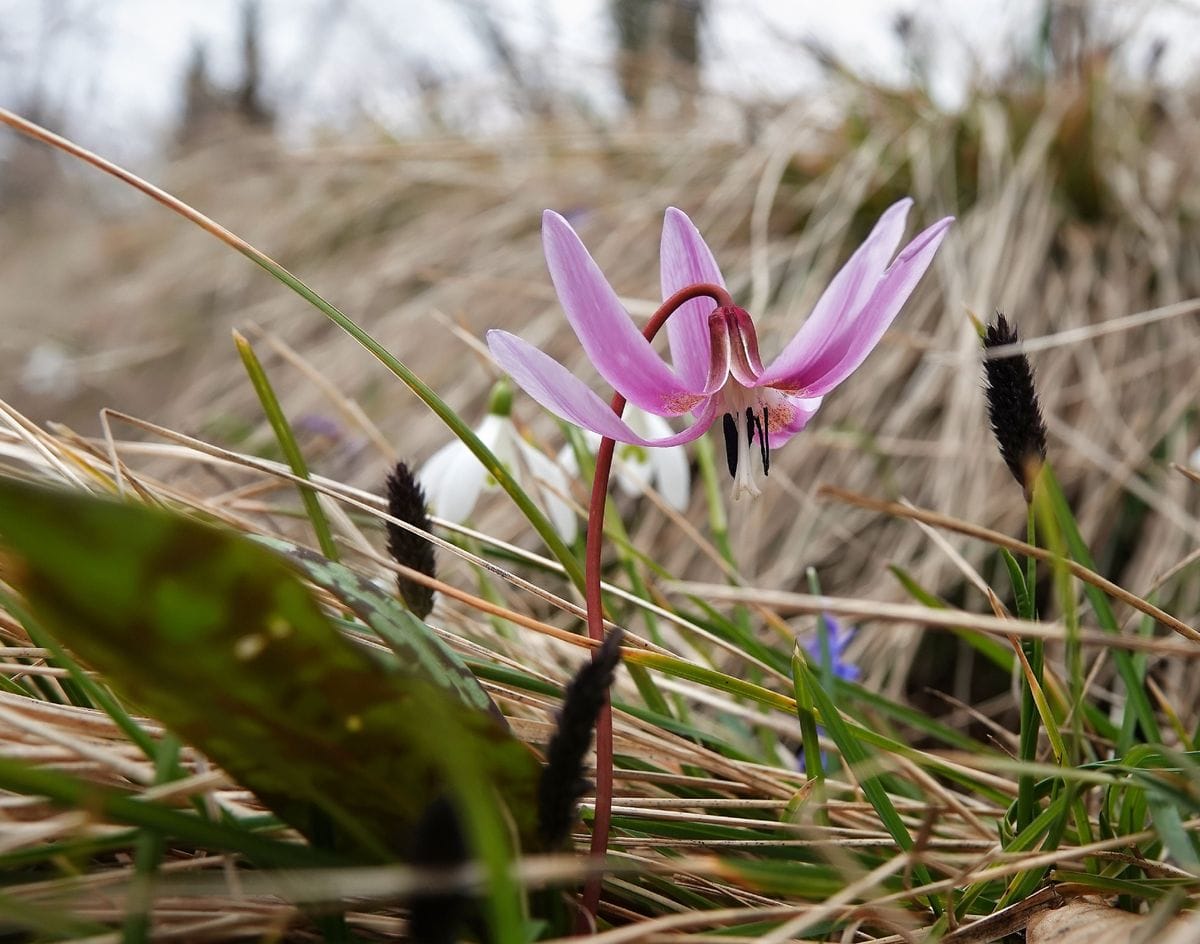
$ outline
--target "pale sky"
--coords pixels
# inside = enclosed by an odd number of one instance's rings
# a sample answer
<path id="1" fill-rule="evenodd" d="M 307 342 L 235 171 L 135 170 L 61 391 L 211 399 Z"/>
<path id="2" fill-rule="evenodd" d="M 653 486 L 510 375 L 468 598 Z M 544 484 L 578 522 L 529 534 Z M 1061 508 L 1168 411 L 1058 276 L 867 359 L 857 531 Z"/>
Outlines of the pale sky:
<path id="1" fill-rule="evenodd" d="M 501 83 L 470 27 L 470 10 L 483 3 L 511 40 L 553 85 L 573 91 L 602 113 L 616 111 L 618 103 L 610 66 L 614 44 L 602 0 L 262 0 L 268 91 L 274 101 L 285 100 L 283 130 L 299 144 L 317 127 L 355 123 L 355 103 L 376 119 L 403 132 L 415 109 L 419 71 L 435 72 L 472 113 L 465 119 L 487 131 L 489 119 L 502 128 L 504 112 L 480 106 Z M 182 75 L 194 42 L 204 42 L 218 80 L 236 75 L 239 0 L 0 0 L 0 101 L 17 108 L 37 86 L 67 112 L 70 133 L 119 157 L 155 141 L 169 129 L 179 102 Z M 902 81 L 906 73 L 902 53 L 891 26 L 897 12 L 917 12 L 934 60 L 934 92 L 945 105 L 953 107 L 969 74 L 996 68 L 1015 44 L 1026 45 L 1035 30 L 1043 0 L 712 0 L 705 35 L 705 81 L 709 89 L 742 97 L 782 99 L 814 89 L 820 75 L 798 46 L 807 36 L 819 39 L 856 68 L 889 81 Z M 1112 0 L 1098 4 L 1114 29 L 1131 30 L 1130 59 L 1143 58 L 1155 38 L 1166 39 L 1163 73 L 1179 78 L 1195 67 L 1200 23 L 1200 0 Z"/>

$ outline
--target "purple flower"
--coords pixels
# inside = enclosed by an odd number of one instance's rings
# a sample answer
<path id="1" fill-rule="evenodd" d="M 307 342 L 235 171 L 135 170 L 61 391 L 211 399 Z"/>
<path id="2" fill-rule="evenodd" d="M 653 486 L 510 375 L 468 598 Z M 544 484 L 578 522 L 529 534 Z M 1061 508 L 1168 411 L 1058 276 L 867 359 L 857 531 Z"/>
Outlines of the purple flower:
<path id="1" fill-rule="evenodd" d="M 491 330 L 486 337 L 493 356 L 526 392 L 560 418 L 619 442 L 643 446 L 671 446 L 695 440 L 722 416 L 735 497 L 758 494 L 751 467 L 750 447 L 756 442 L 765 474 L 769 467 L 769 452 L 806 427 L 824 397 L 863 361 L 891 323 L 929 265 L 953 218 L 946 217 L 923 231 L 893 259 L 912 200 L 903 199 L 888 209 L 856 252 L 834 278 L 797 334 L 768 367 L 761 362 L 756 332 L 749 313 L 736 306 L 716 307 L 707 298 L 689 301 L 667 320 L 671 367 L 652 349 L 565 218 L 549 210 L 543 216 L 543 244 L 551 277 L 569 321 L 590 360 L 607 382 L 631 403 L 652 414 L 669 418 L 692 412 L 695 422 L 682 432 L 656 439 L 643 438 L 621 420 L 598 395 L 553 358 L 507 331 Z M 661 280 L 664 299 L 693 283 L 725 284 L 713 256 L 694 225 L 681 210 L 666 210 L 661 245 Z"/>
<path id="2" fill-rule="evenodd" d="M 859 667 L 845 659 L 845 650 L 856 634 L 856 628 L 844 629 L 839 621 L 827 613 L 822 613 L 819 618 L 824 628 L 824 636 L 828 643 L 822 643 L 822 634 L 820 630 L 804 647 L 814 664 L 819 667 L 825 667 L 825 656 L 823 650 L 827 644 L 828 652 L 828 668 L 834 677 L 849 681 L 856 681 L 861 673 Z"/>
<path id="3" fill-rule="evenodd" d="M 804 644 L 804 649 L 812 663 L 823 671 L 827 668 L 833 677 L 847 681 L 857 681 L 860 675 L 860 667 L 845 659 L 845 650 L 856 634 L 856 628 L 844 629 L 839 621 L 828 613 L 822 613 L 819 618 L 821 624 L 815 636 Z M 804 748 L 801 744 L 796 750 L 796 758 L 799 770 L 806 771 L 806 761 Z M 822 766 L 826 765 L 826 756 L 822 753 Z M 822 728 L 818 726 L 818 733 L 824 733 Z M 834 691 L 828 692 L 832 696 Z"/>

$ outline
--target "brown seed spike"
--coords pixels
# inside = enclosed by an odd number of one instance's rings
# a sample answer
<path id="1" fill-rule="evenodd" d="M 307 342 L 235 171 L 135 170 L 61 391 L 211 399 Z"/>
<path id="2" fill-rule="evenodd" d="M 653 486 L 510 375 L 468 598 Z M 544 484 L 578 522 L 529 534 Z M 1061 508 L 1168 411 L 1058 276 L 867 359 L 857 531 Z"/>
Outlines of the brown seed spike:
<path id="1" fill-rule="evenodd" d="M 433 528 L 426 511 L 426 503 L 423 490 L 406 464 L 400 461 L 387 479 L 388 512 L 393 517 L 428 532 Z M 436 575 L 433 547 L 426 539 L 389 521 L 387 525 L 388 551 L 397 562 L 431 577 Z M 397 575 L 397 588 L 406 605 L 421 619 L 426 618 L 433 608 L 433 590 L 403 576 Z"/>
<path id="2" fill-rule="evenodd" d="M 590 788 L 583 776 L 585 757 L 591 745 L 594 728 L 621 659 L 620 646 L 625 633 L 619 629 L 612 629 L 590 662 L 585 663 L 566 688 L 554 733 L 547 747 L 547 762 L 539 785 L 538 816 L 540 838 L 548 851 L 564 846 L 575 818 L 578 799 Z"/>
<path id="3" fill-rule="evenodd" d="M 1016 481 L 1022 486 L 1027 502 L 1031 501 L 1034 482 L 1046 455 L 1046 431 L 1035 387 L 1033 370 L 1025 354 L 1021 353 L 1013 356 L 984 359 L 988 411 L 991 427 L 1003 459 Z M 987 327 L 983 342 L 986 351 L 1019 341 L 1017 329 L 998 311 L 996 322 Z"/>
<path id="4" fill-rule="evenodd" d="M 416 826 L 410 852 L 410 863 L 418 868 L 436 870 L 460 867 L 470 860 L 469 847 L 460 816 L 448 798 L 443 795 L 426 808 Z M 409 900 L 409 938 L 417 944 L 448 944 L 460 940 L 461 927 L 476 909 L 471 899 L 460 891 L 438 892 L 420 891 Z"/>

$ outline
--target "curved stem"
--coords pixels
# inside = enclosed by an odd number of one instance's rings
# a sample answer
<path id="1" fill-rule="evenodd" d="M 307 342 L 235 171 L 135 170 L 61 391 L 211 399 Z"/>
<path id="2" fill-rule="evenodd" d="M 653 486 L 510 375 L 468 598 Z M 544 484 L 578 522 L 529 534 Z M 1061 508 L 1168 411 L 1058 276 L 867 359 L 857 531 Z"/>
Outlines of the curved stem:
<path id="1" fill-rule="evenodd" d="M 615 444 L 613 439 L 604 437 L 597 452 L 587 529 L 585 563 L 585 592 L 588 633 L 591 640 L 602 641 L 604 637 L 604 618 L 601 591 L 601 557 L 605 510 Z M 596 725 L 596 777 L 595 806 L 590 851 L 592 857 L 602 858 L 606 855 L 611 817 L 613 782 L 613 737 L 611 704 L 607 694 Z M 720 307 L 734 304 L 727 290 L 712 283 L 696 283 L 678 291 L 663 302 L 645 326 L 644 335 L 648 341 L 653 339 L 671 314 L 688 301 L 702 297 L 712 298 Z M 599 903 L 602 877 L 598 871 L 588 877 L 583 896 L 584 922 L 594 919 Z M 611 408 L 620 417 L 627 401 L 617 393 L 611 401 Z"/>

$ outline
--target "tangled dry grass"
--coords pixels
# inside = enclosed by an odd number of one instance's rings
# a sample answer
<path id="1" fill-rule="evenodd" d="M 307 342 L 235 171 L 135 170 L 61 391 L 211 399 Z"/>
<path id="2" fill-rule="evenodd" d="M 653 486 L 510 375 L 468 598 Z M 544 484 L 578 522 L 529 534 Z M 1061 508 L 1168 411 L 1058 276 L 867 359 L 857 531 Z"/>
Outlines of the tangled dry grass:
<path id="1" fill-rule="evenodd" d="M 537 225 L 545 205 L 572 212 L 587 243 L 635 314 L 649 314 L 655 299 L 658 226 L 664 206 L 684 207 L 710 241 L 736 296 L 755 312 L 766 351 L 778 349 L 883 206 L 909 192 L 923 222 L 953 212 L 959 219 L 930 276 L 867 364 L 826 402 L 811 428 L 773 460 L 767 500 L 729 508 L 736 585 L 803 592 L 812 566 L 829 593 L 859 606 L 908 600 L 889 564 L 967 612 L 991 612 L 981 583 L 995 585 L 1003 568 L 992 545 L 831 501 L 817 493 L 824 483 L 911 503 L 1014 535 L 1023 529 L 1025 506 L 993 448 L 982 402 L 977 335 L 968 316 L 1001 309 L 1018 323 L 1037 372 L 1053 462 L 1102 574 L 1196 626 L 1200 597 L 1191 562 L 1200 536 L 1200 488 L 1179 471 L 1196 445 L 1200 186 L 1193 171 L 1200 116 L 1189 93 L 1117 85 L 1101 69 L 1084 81 L 975 97 L 960 115 L 941 114 L 917 96 L 856 85 L 839 90 L 844 119 L 831 124 L 801 105 L 781 110 L 753 133 L 699 128 L 602 134 L 557 126 L 490 142 L 427 139 L 284 153 L 269 143 L 192 155 L 159 175 L 171 190 L 261 247 L 354 317 L 468 419 L 481 415 L 495 373 L 477 340 L 486 327 L 505 326 L 578 367 L 583 364 L 542 267 Z M 446 439 L 438 422 L 360 349 L 243 260 L 155 208 L 125 205 L 126 195 L 67 174 L 60 197 L 5 226 L 22 237 L 1 260 L 4 374 L 20 377 L 33 339 L 55 338 L 79 387 L 63 396 L 10 389 L 0 440 L 6 462 L 84 484 L 117 477 L 94 416 L 104 405 L 231 450 L 217 458 L 159 430 L 118 422 L 119 455 L 146 493 L 253 530 L 294 534 L 278 476 L 245 464 L 273 442 L 228 343 L 230 328 L 251 326 L 288 414 L 336 417 L 338 435 L 311 439 L 313 466 L 336 490 L 368 503 L 395 456 L 420 461 Z M 610 920 L 659 916 L 604 940 L 703 940 L 711 927 L 784 919 L 765 940 L 797 939 L 850 912 L 868 916 L 878 944 L 915 934 L 910 892 L 879 893 L 885 879 L 911 870 L 913 855 L 889 855 L 869 874 L 845 850 L 892 846 L 869 805 L 858 799 L 830 799 L 827 824 L 782 815 L 806 781 L 795 769 L 740 760 L 625 711 L 617 717 L 617 753 L 657 768 L 618 770 L 616 854 L 639 880 L 615 875 Z M 1014 785 L 996 760 L 936 752 L 937 762 L 889 755 L 889 769 L 920 795 L 898 808 L 948 889 L 1021 873 L 1044 861 L 1067 873 L 1126 856 L 1130 834 L 1047 852 L 999 852 L 994 826 Z M 870 622 L 854 644 L 865 687 L 901 698 L 933 685 L 949 696 L 936 710 L 953 729 L 983 729 L 1007 745 L 1015 701 L 1006 680 L 983 697 L 970 653 L 906 620 Z M 53 765 L 104 783 L 150 784 L 145 760 L 100 713 L 0 693 L 5 754 Z M 473 608 L 442 602 L 437 624 L 465 656 L 559 685 L 576 655 L 571 640 L 504 629 Z M 161 891 L 156 939 L 267 936 L 294 921 L 297 905 L 254 896 L 220 901 L 181 880 L 178 900 Z M 626 504 L 632 543 L 671 574 L 697 582 L 726 578 L 706 543 L 699 492 L 682 518 L 648 502 Z M 827 888 L 763 890 L 712 850 L 813 849 L 840 874 Z M 759 724 L 794 743 L 795 712 L 746 703 L 673 678 L 663 688 L 696 707 L 718 740 Z M 0 853 L 88 833 L 102 840 L 120 828 L 9 796 Z M 72 890 L 72 915 L 110 922 L 125 908 L 126 858 Z M 493 677 L 487 684 L 523 739 L 544 741 L 555 700 Z M 1158 654 L 1152 673 L 1162 701 L 1193 731 L 1200 685 L 1191 660 Z M 253 809 L 255 801 L 189 753 L 190 780 L 170 786 L 178 801 L 200 790 L 223 808 Z M 475 519 L 481 538 L 532 547 L 526 526 L 498 496 Z M 3 670 L 55 681 L 65 670 L 38 666 L 45 654 L 6 618 L 12 657 Z M 386 576 L 373 527 L 343 514 L 337 526 L 365 569 Z M 570 615 L 503 583 L 499 602 L 533 620 L 565 625 Z M 385 937 L 400 928 L 398 913 L 372 906 L 349 920 L 356 930 Z M 224 860 L 177 849 L 162 871 L 170 877 L 218 869 Z M 526 400 L 515 411 L 537 439 L 557 448 L 561 433 Z M 23 888 L 21 901 L 51 922 L 59 881 Z M 767 614 L 761 639 L 773 645 L 811 619 Z M 765 687 L 790 693 L 788 675 L 754 664 Z M 444 561 L 447 583 L 476 580 L 471 566 Z M 945 764 L 979 787 L 965 794 L 946 785 Z M 1099 696 L 1113 679 L 1102 658 L 1089 681 Z M 671 830 L 673 820 L 709 827 L 699 839 Z M 392 873 L 375 873 L 388 898 L 404 883 Z M 727 653 L 722 667 L 736 677 L 745 654 Z M 33 424 L 63 419 L 82 436 Z M 683 625 L 679 645 L 708 648 Z M 1158 862 L 1163 879 L 1187 874 Z M 616 700 L 638 700 L 628 682 Z"/>
<path id="2" fill-rule="evenodd" d="M 1190 227 L 1199 197 L 1191 157 L 1197 137 L 1196 115 L 1183 93 L 1134 93 L 1098 80 L 1091 86 L 1054 87 L 1029 100 L 980 97 L 963 115 L 941 115 L 905 98 L 844 93 L 853 118 L 831 129 L 800 106 L 781 112 L 753 141 L 715 139 L 709 130 L 599 136 L 555 129 L 489 143 L 427 140 L 289 154 L 265 146 L 246 154 L 204 153 L 171 167 L 164 177 L 173 190 L 306 277 L 419 373 L 467 418 L 480 414 L 495 371 L 474 342 L 488 326 L 504 326 L 580 365 L 541 261 L 537 225 L 544 205 L 574 212 L 594 254 L 636 312 L 648 313 L 656 288 L 657 230 L 665 205 L 685 207 L 706 234 L 738 294 L 756 311 L 768 352 L 790 334 L 877 211 L 895 194 L 911 192 L 924 220 L 954 212 L 960 219 L 928 282 L 863 370 L 828 402 L 802 442 L 778 455 L 772 484 L 788 515 L 767 504 L 734 508 L 732 538 L 743 576 L 752 583 L 799 590 L 806 566 L 819 566 L 830 589 L 893 599 L 901 592 L 880 566 L 895 562 L 936 592 L 962 590 L 954 565 L 911 527 L 848 514 L 814 498 L 823 481 L 908 500 L 1001 529 L 1020 527 L 1021 513 L 994 455 L 984 421 L 975 335 L 967 314 L 1005 310 L 1030 340 L 1057 467 L 1109 575 L 1143 591 L 1193 548 L 1200 528 L 1194 491 L 1169 465 L 1186 462 L 1196 442 L 1189 423 L 1196 396 L 1194 313 L 1200 265 Z M 101 405 L 258 449 L 268 440 L 250 388 L 232 379 L 228 329 L 254 324 L 287 342 L 324 378 L 278 364 L 276 381 L 290 415 L 331 414 L 369 448 L 322 458 L 331 473 L 377 489 L 391 451 L 418 462 L 445 439 L 440 426 L 349 341 L 200 233 L 144 206 L 72 214 L 56 211 L 19 224 L 25 235 L 3 262 L 11 336 L 5 372 L 18 377 L 33 337 L 55 338 L 69 351 L 83 388 L 70 399 L 11 395 L 28 414 L 92 430 Z M 715 577 L 694 544 L 650 514 L 635 537 L 674 573 Z M 368 436 L 328 395 L 331 389 L 359 403 L 380 434 Z M 518 403 L 518 415 L 551 447 L 562 438 L 529 403 Z M 1177 582 L 1159 591 L 1192 611 L 1197 592 Z M 500 501 L 479 522 L 511 537 Z M 882 663 L 893 667 L 897 647 L 878 639 Z M 983 564 L 980 548 L 954 542 L 973 564 Z M 95 199 L 115 199 L 104 184 Z"/>

